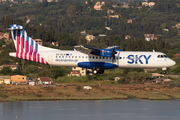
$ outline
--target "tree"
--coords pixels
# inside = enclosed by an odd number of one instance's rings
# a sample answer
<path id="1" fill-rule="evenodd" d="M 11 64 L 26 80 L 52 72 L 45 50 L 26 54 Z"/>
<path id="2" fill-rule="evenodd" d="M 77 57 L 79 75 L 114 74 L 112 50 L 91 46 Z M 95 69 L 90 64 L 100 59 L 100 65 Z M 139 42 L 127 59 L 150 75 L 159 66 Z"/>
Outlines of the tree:
<path id="1" fill-rule="evenodd" d="M 12 74 L 12 71 L 10 67 L 3 67 L 3 70 L 2 68 L 1 72 L 3 75 L 7 75 Z"/>
<path id="2" fill-rule="evenodd" d="M 68 7 L 67 11 L 66 11 L 69 16 L 72 14 L 75 14 L 76 12 L 76 7 L 73 5 L 72 5 Z"/>
<path id="3" fill-rule="evenodd" d="M 51 67 L 50 69 L 51 77 L 53 78 L 57 78 L 62 76 L 65 75 L 65 70 L 61 67 Z"/>

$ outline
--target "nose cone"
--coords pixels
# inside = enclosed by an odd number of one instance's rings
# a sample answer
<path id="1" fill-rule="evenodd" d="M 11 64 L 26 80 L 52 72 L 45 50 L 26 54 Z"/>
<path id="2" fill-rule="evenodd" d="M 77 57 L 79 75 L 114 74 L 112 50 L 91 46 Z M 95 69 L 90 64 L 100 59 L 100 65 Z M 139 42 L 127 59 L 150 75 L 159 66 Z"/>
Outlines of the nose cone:
<path id="1" fill-rule="evenodd" d="M 171 60 L 170 63 L 171 66 L 173 66 L 177 63 L 175 61 Z"/>

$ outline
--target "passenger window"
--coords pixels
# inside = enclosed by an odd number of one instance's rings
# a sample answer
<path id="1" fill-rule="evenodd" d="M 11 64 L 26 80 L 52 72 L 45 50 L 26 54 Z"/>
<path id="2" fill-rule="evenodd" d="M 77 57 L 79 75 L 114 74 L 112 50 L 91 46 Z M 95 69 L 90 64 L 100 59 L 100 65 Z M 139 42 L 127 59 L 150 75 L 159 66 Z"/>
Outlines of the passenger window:
<path id="1" fill-rule="evenodd" d="M 61 57 L 64 58 L 64 56 Z"/>
<path id="2" fill-rule="evenodd" d="M 94 55 L 92 58 L 94 59 Z"/>
<path id="3" fill-rule="evenodd" d="M 69 57 L 70 59 L 70 56 Z"/>
<path id="4" fill-rule="evenodd" d="M 101 57 L 98 58 L 101 59 Z"/>
<path id="5" fill-rule="evenodd" d="M 84 58 L 84 56 L 81 57 Z"/>
<path id="6" fill-rule="evenodd" d="M 88 58 L 87 55 L 86 58 Z"/>
<path id="7" fill-rule="evenodd" d="M 108 57 L 105 58 L 108 59 Z"/>
<path id="8" fill-rule="evenodd" d="M 98 59 L 98 57 L 95 58 Z"/>
<path id="9" fill-rule="evenodd" d="M 91 58 L 91 56 L 88 57 Z"/>
<path id="10" fill-rule="evenodd" d="M 77 58 L 77 56 L 74 57 Z"/>
<path id="11" fill-rule="evenodd" d="M 81 58 L 80 55 L 79 58 Z"/>
<path id="12" fill-rule="evenodd" d="M 119 59 L 122 59 L 120 56 Z"/>
<path id="13" fill-rule="evenodd" d="M 74 56 L 71 57 L 74 58 Z"/>
<path id="14" fill-rule="evenodd" d="M 58 57 L 57 55 L 56 58 Z"/>
<path id="15" fill-rule="evenodd" d="M 102 58 L 105 59 L 105 57 Z"/>

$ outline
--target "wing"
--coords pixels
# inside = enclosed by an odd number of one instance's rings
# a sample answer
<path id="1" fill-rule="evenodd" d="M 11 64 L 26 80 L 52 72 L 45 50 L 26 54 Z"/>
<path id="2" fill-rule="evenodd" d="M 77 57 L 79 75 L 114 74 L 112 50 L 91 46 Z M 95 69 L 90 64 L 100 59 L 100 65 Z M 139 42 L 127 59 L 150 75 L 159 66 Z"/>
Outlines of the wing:
<path id="1" fill-rule="evenodd" d="M 96 48 L 89 47 L 80 45 L 76 45 L 78 46 L 74 46 L 74 47 L 76 50 L 86 54 L 91 54 L 96 55 L 93 53 L 100 53 L 101 50 Z"/>

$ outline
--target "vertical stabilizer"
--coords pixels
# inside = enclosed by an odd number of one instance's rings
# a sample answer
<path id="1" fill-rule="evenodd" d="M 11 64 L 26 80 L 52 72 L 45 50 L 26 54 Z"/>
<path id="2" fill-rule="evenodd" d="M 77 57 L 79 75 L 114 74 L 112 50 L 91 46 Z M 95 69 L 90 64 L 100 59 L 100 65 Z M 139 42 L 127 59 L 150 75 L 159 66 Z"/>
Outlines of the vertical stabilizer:
<path id="1" fill-rule="evenodd" d="M 14 24 L 15 25 L 10 25 L 10 28 L 9 28 L 11 31 L 12 36 L 14 43 L 16 51 L 16 56 L 13 57 L 15 57 L 23 59 L 32 61 L 41 63 L 46 64 L 48 64 L 48 62 L 44 60 L 43 56 L 41 56 L 39 52 L 42 51 L 48 51 L 57 50 L 55 49 L 54 49 L 42 46 L 36 43 L 32 38 L 28 36 L 26 31 L 24 30 L 23 26 Z"/>

